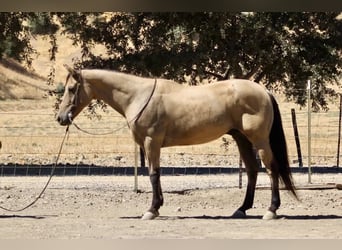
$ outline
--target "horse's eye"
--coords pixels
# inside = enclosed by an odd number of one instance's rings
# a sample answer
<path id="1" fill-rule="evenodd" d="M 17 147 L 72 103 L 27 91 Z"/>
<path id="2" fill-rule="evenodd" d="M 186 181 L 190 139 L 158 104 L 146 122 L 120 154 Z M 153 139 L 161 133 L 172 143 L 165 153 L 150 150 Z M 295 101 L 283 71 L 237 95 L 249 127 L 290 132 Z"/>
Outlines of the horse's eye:
<path id="1" fill-rule="evenodd" d="M 72 85 L 74 86 L 69 86 L 68 88 L 69 92 L 74 93 L 75 93 L 76 89 L 76 85 Z"/>

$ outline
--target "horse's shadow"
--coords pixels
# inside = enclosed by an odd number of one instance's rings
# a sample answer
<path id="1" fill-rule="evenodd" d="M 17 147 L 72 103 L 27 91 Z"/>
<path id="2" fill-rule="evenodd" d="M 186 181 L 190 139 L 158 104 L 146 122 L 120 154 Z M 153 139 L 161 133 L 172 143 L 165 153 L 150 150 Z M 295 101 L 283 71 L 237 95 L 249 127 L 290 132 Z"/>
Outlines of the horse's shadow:
<path id="1" fill-rule="evenodd" d="M 338 215 L 292 215 L 290 216 L 286 215 L 283 215 L 279 216 L 279 219 L 297 220 L 323 220 L 338 219 L 342 219 L 342 216 Z"/>
<path id="2" fill-rule="evenodd" d="M 238 218 L 231 216 L 218 216 L 203 215 L 199 216 L 160 216 L 155 219 L 158 220 L 185 220 L 189 219 L 202 220 L 241 220 L 262 219 L 262 216 L 254 215 L 248 215 L 244 218 Z M 277 219 L 275 220 L 325 220 L 342 219 L 342 216 L 336 215 L 282 215 L 278 215 Z M 127 217 L 118 217 L 121 219 L 135 219 L 140 220 L 142 216 L 131 216 Z"/>
<path id="3" fill-rule="evenodd" d="M 48 217 L 57 217 L 57 215 L 20 215 L 12 214 L 10 215 L 0 215 L 0 219 L 12 218 L 29 219 L 35 219 L 39 220 L 42 219 L 46 219 Z"/>

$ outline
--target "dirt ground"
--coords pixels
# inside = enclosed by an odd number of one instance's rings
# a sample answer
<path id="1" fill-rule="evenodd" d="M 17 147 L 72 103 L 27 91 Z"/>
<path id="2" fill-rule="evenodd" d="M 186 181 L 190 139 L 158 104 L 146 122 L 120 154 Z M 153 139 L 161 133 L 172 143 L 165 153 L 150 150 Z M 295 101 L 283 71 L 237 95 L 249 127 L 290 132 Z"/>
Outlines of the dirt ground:
<path id="1" fill-rule="evenodd" d="M 293 174 L 301 201 L 297 202 L 287 191 L 281 190 L 282 205 L 278 212 L 278 220 L 266 221 L 261 219 L 270 202 L 270 194 L 268 177 L 260 172 L 254 206 L 249 212 L 246 219 L 234 219 L 230 217 L 243 200 L 245 188 L 238 189 L 238 174 L 169 176 L 161 176 L 165 202 L 160 211 L 160 217 L 152 221 L 143 221 L 139 218 L 151 203 L 151 187 L 147 176 L 138 176 L 138 188 L 140 192 L 134 192 L 134 176 L 90 176 L 54 177 L 42 198 L 34 205 L 26 210 L 16 213 L 0 210 L 0 239 L 152 239 L 293 239 L 342 239 L 342 191 L 335 188 L 323 188 L 332 183 L 341 183 L 342 174 L 316 174 L 312 176 L 312 185 L 307 184 L 307 174 Z M 32 201 L 45 185 L 48 177 L 0 177 L 0 206 L 20 208 Z M 318 189 L 308 189 L 308 185 L 322 187 Z M 245 175 L 242 184 L 245 186 Z"/>

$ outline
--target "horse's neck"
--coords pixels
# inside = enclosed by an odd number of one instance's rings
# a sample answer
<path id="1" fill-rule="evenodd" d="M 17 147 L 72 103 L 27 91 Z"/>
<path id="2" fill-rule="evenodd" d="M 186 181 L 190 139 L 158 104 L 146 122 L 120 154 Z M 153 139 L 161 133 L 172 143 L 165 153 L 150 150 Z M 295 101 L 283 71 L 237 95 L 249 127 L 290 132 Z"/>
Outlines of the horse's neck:
<path id="1" fill-rule="evenodd" d="M 93 89 L 94 95 L 96 99 L 100 99 L 102 100 L 122 115 L 129 119 L 130 116 L 135 116 L 134 111 L 140 107 L 146 94 L 144 93 L 149 91 L 149 85 L 144 78 L 139 78 L 131 75 L 109 71 L 99 70 L 88 70 L 83 73 L 86 80 L 90 82 Z"/>

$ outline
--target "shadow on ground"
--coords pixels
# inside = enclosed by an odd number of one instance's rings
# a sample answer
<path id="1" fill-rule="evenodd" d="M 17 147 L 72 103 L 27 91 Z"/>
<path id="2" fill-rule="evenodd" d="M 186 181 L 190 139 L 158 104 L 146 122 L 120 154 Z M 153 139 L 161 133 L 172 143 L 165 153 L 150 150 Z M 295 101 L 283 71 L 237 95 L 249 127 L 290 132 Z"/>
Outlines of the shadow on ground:
<path id="1" fill-rule="evenodd" d="M 235 220 L 239 219 L 240 220 L 261 219 L 262 219 L 262 216 L 251 215 L 247 215 L 246 218 L 237 218 L 230 216 L 216 216 L 202 215 L 200 216 L 160 216 L 155 219 L 158 220 L 179 220 L 177 219 L 184 220 L 188 219 L 203 220 L 227 220 L 231 219 Z M 277 221 L 278 220 L 319 220 L 342 219 L 342 216 L 336 215 L 297 215 L 293 216 L 283 215 L 278 215 Z M 118 217 L 121 219 L 131 219 L 140 220 L 142 216 L 132 216 L 128 217 Z"/>

